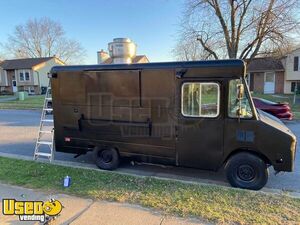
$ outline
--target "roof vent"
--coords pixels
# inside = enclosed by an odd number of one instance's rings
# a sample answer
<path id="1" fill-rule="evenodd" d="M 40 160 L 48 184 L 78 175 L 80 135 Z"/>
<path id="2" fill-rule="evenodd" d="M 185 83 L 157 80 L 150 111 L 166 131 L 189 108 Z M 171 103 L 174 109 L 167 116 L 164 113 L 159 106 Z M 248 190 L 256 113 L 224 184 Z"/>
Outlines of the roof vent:
<path id="1" fill-rule="evenodd" d="M 133 42 L 128 38 L 114 38 L 112 43 L 111 41 L 108 45 L 109 54 L 112 59 L 112 63 L 117 64 L 128 64 L 132 63 L 132 59 L 136 56 L 136 44 Z"/>

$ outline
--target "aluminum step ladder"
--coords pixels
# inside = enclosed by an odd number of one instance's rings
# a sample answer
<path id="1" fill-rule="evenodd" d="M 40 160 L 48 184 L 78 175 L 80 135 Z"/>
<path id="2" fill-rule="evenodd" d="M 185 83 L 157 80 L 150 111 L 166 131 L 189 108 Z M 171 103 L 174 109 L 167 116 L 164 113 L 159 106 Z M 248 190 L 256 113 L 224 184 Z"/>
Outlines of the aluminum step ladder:
<path id="1" fill-rule="evenodd" d="M 38 135 L 35 147 L 33 160 L 37 160 L 40 157 L 45 157 L 52 161 L 54 157 L 54 129 L 53 118 L 52 114 L 53 110 L 52 105 L 52 103 L 50 108 L 49 106 L 49 102 L 53 103 L 52 102 L 51 87 L 49 82 L 46 93 L 42 112 L 41 117 L 39 128 Z"/>

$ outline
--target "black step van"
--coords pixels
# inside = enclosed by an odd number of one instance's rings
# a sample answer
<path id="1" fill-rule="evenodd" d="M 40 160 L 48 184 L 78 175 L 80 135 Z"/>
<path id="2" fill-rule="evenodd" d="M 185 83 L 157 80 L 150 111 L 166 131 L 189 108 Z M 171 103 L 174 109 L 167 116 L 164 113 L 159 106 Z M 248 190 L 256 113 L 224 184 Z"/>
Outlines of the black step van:
<path id="1" fill-rule="evenodd" d="M 211 170 L 217 170 L 225 165 L 228 180 L 232 186 L 250 189 L 260 189 L 266 184 L 268 177 L 268 167 L 273 166 L 276 171 L 292 171 L 295 157 L 296 145 L 296 137 L 286 126 L 268 114 L 255 109 L 252 99 L 245 81 L 245 66 L 242 60 L 218 60 L 212 61 L 177 62 L 159 63 L 70 66 L 52 67 L 51 76 L 56 151 L 70 153 L 83 154 L 93 150 L 96 163 L 100 168 L 110 170 L 117 168 L 122 157 L 129 157 L 145 162 L 157 163 Z"/>

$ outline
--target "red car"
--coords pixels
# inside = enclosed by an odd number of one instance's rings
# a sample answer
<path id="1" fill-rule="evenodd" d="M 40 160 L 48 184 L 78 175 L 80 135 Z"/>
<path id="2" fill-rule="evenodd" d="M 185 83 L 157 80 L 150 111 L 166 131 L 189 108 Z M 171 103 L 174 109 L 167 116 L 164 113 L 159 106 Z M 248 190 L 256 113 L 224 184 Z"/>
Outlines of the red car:
<path id="1" fill-rule="evenodd" d="M 280 119 L 288 120 L 292 120 L 293 116 L 291 109 L 288 103 L 278 103 L 270 101 L 265 99 L 253 97 L 253 100 L 255 107 L 268 113 Z"/>

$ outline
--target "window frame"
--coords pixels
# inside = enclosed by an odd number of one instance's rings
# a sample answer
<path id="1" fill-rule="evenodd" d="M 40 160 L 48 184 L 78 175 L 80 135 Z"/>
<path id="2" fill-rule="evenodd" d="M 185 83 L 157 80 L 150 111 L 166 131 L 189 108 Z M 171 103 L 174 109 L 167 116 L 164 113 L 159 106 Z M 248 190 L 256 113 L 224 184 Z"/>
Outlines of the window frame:
<path id="1" fill-rule="evenodd" d="M 220 102 L 221 92 L 221 86 L 219 82 L 195 81 L 189 81 L 187 82 L 183 82 L 181 85 L 181 101 L 180 108 L 181 106 L 180 112 L 181 110 L 181 115 L 187 118 L 212 118 L 210 119 L 216 118 L 220 116 L 220 106 L 221 100 Z M 212 116 L 206 115 L 189 115 L 184 113 L 183 110 L 183 94 L 184 86 L 190 84 L 200 84 L 202 87 L 202 84 L 209 85 L 216 85 L 218 89 L 217 98 L 217 114 Z M 202 96 L 201 97 L 202 99 Z"/>
<path id="2" fill-rule="evenodd" d="M 235 117 L 230 116 L 229 104 L 230 90 L 230 81 L 234 80 L 236 79 L 229 79 L 227 84 L 228 88 L 227 93 L 227 97 L 226 102 L 227 100 L 226 113 L 226 117 L 230 119 L 235 119 L 248 120 L 252 120 L 256 119 L 256 109 L 253 103 L 251 102 L 253 101 L 250 97 L 250 93 L 247 91 L 249 91 L 248 87 L 245 82 L 245 79 L 242 79 L 242 85 L 243 83 L 245 88 L 244 91 L 244 95 L 248 100 L 248 102 L 252 112 L 252 117 L 243 117 L 233 116 Z"/>
<path id="3" fill-rule="evenodd" d="M 19 80 L 21 82 L 31 82 L 30 71 L 31 70 L 24 69 L 22 70 L 18 70 Z M 29 78 L 27 81 L 26 77 L 26 73 L 28 73 L 29 76 L 27 77 Z M 23 81 L 21 78 L 21 74 L 23 74 Z"/>
<path id="4" fill-rule="evenodd" d="M 30 81 L 30 72 L 28 71 L 24 71 L 25 78 L 25 82 L 26 81 Z M 28 80 L 26 78 L 26 74 L 28 74 Z"/>
<path id="5" fill-rule="evenodd" d="M 24 71 L 19 71 L 19 81 L 21 82 L 25 82 L 25 76 Z M 21 73 L 23 78 L 22 80 L 21 78 Z"/>
<path id="6" fill-rule="evenodd" d="M 300 90 L 300 81 L 292 81 L 291 84 L 291 93 L 299 92 L 298 91 L 299 88 Z"/>
<path id="7" fill-rule="evenodd" d="M 299 56 L 294 56 L 293 65 L 293 71 L 299 71 Z"/>

